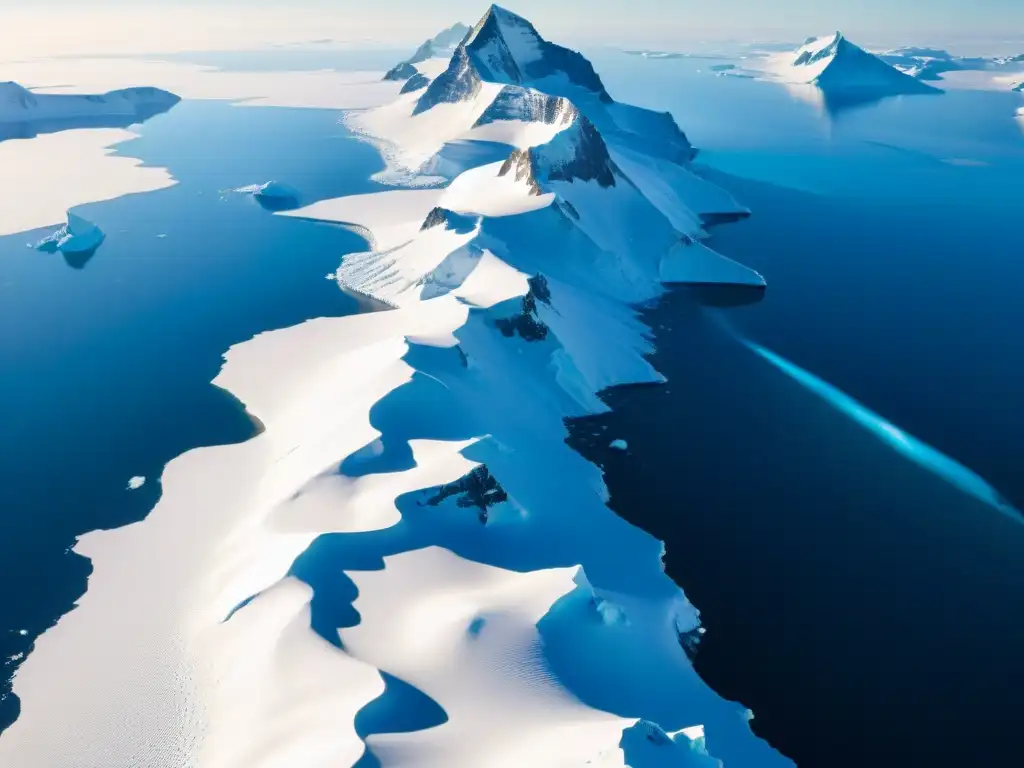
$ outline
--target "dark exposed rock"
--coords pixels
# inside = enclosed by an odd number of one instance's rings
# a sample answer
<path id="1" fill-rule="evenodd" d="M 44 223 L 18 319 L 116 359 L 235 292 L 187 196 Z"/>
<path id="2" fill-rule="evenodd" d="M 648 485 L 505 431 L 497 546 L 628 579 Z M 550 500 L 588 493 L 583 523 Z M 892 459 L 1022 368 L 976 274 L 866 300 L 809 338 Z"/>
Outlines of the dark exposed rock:
<path id="1" fill-rule="evenodd" d="M 477 121 L 475 127 L 503 120 L 520 120 L 530 122 L 542 122 L 546 124 L 566 123 L 576 118 L 578 111 L 570 101 L 562 97 L 553 96 L 520 86 L 506 85 Z"/>
<path id="2" fill-rule="evenodd" d="M 522 299 L 520 312 L 510 317 L 496 320 L 495 325 L 504 336 L 510 338 L 517 334 L 526 341 L 532 342 L 545 340 L 550 329 L 538 319 L 537 306 L 538 300 L 545 304 L 550 303 L 550 293 L 546 279 L 541 275 L 536 275 L 528 280 L 530 289 Z"/>
<path id="3" fill-rule="evenodd" d="M 434 207 L 428 214 L 421 227 L 421 231 L 427 230 L 436 226 L 446 224 L 447 220 L 447 211 L 440 207 Z"/>
<path id="4" fill-rule="evenodd" d="M 456 51 L 447 69 L 432 82 L 418 101 L 413 114 L 419 114 L 441 103 L 455 103 L 471 99 L 478 94 L 482 86 L 481 78 L 475 69 L 471 66 L 468 55 L 464 46 L 460 46 Z"/>
<path id="5" fill-rule="evenodd" d="M 595 181 L 602 187 L 610 187 L 615 185 L 614 166 L 604 142 L 597 130 L 589 120 L 582 116 L 577 119 L 575 130 L 571 127 L 555 138 L 555 142 L 568 141 L 573 143 L 573 151 L 568 159 L 549 151 L 545 146 L 535 148 L 531 150 L 534 166 L 543 167 L 549 180 L 574 181 L 572 180 Z"/>
<path id="6" fill-rule="evenodd" d="M 416 107 L 416 114 L 439 104 L 463 101 L 478 95 L 482 80 L 521 87 L 530 80 L 562 74 L 572 83 L 597 95 L 604 103 L 613 103 L 593 67 L 580 53 L 545 41 L 529 21 L 496 6 L 492 6 L 481 20 L 457 47 L 447 69 L 432 82 Z M 506 30 L 533 40 L 539 54 L 525 62 L 517 61 L 505 38 Z M 503 103 L 495 111 L 512 108 L 518 110 L 523 106 Z"/>
<path id="7" fill-rule="evenodd" d="M 528 284 L 530 288 L 530 292 L 534 295 L 536 299 L 547 305 L 550 305 L 551 294 L 546 277 L 541 274 L 537 274 L 528 279 Z"/>
<path id="8" fill-rule="evenodd" d="M 425 502 L 430 506 L 437 506 L 450 497 L 457 496 L 456 503 L 459 508 L 477 508 L 480 522 L 486 524 L 488 517 L 488 508 L 507 501 L 508 495 L 484 464 L 475 468 L 471 472 L 454 482 L 439 488 L 437 493 Z"/>
<path id="9" fill-rule="evenodd" d="M 401 81 L 410 79 L 419 73 L 414 65 L 406 61 L 400 63 L 387 72 L 384 76 L 384 81 Z"/>
<path id="10" fill-rule="evenodd" d="M 543 193 L 534 173 L 529 150 L 518 150 L 513 151 L 499 169 L 498 176 L 505 176 L 514 169 L 516 181 L 527 181 L 531 189 L 531 193 L 538 196 Z"/>
<path id="11" fill-rule="evenodd" d="M 492 6 L 463 43 L 483 76 L 491 81 L 521 84 L 528 79 L 539 79 L 558 73 L 563 74 L 574 84 L 597 94 L 602 101 L 610 104 L 612 100 L 590 62 L 577 52 L 544 40 L 529 21 L 496 5 Z M 505 39 L 506 29 L 519 37 L 532 38 L 540 54 L 526 62 L 517 62 Z"/>
<path id="12" fill-rule="evenodd" d="M 476 225 L 477 219 L 471 216 L 456 213 L 446 208 L 436 206 L 429 212 L 422 225 L 420 232 L 439 226 L 461 233 L 471 232 Z"/>
<path id="13" fill-rule="evenodd" d="M 403 94 L 422 89 L 428 87 L 431 80 L 421 73 L 418 72 L 408 79 L 399 92 Z"/>

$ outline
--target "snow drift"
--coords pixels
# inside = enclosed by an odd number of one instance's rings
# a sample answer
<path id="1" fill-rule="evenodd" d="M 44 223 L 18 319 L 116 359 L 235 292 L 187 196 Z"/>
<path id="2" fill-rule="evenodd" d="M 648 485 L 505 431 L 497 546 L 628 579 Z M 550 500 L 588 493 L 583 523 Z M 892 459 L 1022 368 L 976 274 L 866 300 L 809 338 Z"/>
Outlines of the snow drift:
<path id="1" fill-rule="evenodd" d="M 565 418 L 604 410 L 598 393 L 610 386 L 664 380 L 645 358 L 652 345 L 633 303 L 654 300 L 673 282 L 765 286 L 760 276 L 702 244 L 705 217 L 748 212 L 690 167 L 693 149 L 671 117 L 616 103 L 582 56 L 544 41 L 527 21 L 495 6 L 463 39 L 445 71 L 423 92 L 402 94 L 394 104 L 348 116 L 403 167 L 413 188 L 428 174 L 435 185 L 322 201 L 281 215 L 341 223 L 365 235 L 369 250 L 346 256 L 334 277 L 344 289 L 372 299 L 386 311 L 313 320 L 233 346 L 215 383 L 236 395 L 264 428 L 247 443 L 191 450 L 164 468 L 161 500 L 144 523 L 84 536 L 76 549 L 94 561 L 88 589 L 77 608 L 43 636 L 15 679 L 24 715 L 0 740 L 0 763 L 36 768 L 52 765 L 246 766 L 616 766 L 782 766 L 790 763 L 752 735 L 744 707 L 720 700 L 696 675 L 686 653 L 699 626 L 698 613 L 662 569 L 662 544 L 610 511 L 601 471 L 566 446 Z M 445 144 L 481 138 L 501 155 L 437 173 Z"/>

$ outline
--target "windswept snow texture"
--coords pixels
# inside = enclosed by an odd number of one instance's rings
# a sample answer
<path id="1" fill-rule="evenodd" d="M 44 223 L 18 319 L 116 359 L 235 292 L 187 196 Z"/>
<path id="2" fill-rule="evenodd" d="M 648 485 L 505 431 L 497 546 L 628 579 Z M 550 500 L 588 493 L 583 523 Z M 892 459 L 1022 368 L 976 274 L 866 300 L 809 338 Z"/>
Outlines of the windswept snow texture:
<path id="1" fill-rule="evenodd" d="M 158 88 L 140 87 L 118 90 L 99 95 L 55 94 L 37 94 L 13 82 L 1 82 L 0 87 L 0 140 L 11 138 L 27 138 L 40 134 L 73 128 L 92 127 L 126 127 L 167 111 L 180 101 L 178 96 Z"/>
<path id="2" fill-rule="evenodd" d="M 697 677 L 689 658 L 700 615 L 662 569 L 663 544 L 611 512 L 601 471 L 567 446 L 565 419 L 607 409 L 597 394 L 610 386 L 664 381 L 648 360 L 652 341 L 633 304 L 658 298 L 665 282 L 762 283 L 759 276 L 701 244 L 703 215 L 744 209 L 692 170 L 672 119 L 604 100 L 601 93 L 571 84 L 592 68 L 538 38 L 528 22 L 494 7 L 467 38 L 488 46 L 453 53 L 453 66 L 471 73 L 476 92 L 417 111 L 415 93 L 358 118 L 389 133 L 377 139 L 404 158 L 482 133 L 504 145 L 504 158 L 467 166 L 439 185 L 321 201 L 281 215 L 343 223 L 366 236 L 368 251 L 345 256 L 335 276 L 341 286 L 388 309 L 323 319 L 260 335 L 229 350 L 215 384 L 236 395 L 264 429 L 245 443 L 192 450 L 165 466 L 158 505 L 141 524 L 82 536 L 75 550 L 93 561 L 88 590 L 73 610 L 42 636 L 14 679 L 23 714 L 0 740 L 0 765 L 231 768 L 384 766 L 512 768 L 582 766 L 780 768 L 790 763 L 751 733 L 745 707 L 721 700 Z M 485 80 L 474 63 L 487 51 L 497 60 L 566 87 L 549 94 L 539 85 Z"/>

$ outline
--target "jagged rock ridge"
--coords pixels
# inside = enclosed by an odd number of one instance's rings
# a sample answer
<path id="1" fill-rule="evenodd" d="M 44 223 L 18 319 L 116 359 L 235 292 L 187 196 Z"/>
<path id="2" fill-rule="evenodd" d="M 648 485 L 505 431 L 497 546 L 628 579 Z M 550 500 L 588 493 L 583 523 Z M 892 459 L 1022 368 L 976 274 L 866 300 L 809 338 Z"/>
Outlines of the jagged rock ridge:
<path id="1" fill-rule="evenodd" d="M 612 100 L 592 65 L 579 53 L 544 40 L 530 22 L 498 6 L 492 6 L 458 47 L 447 72 L 435 79 L 422 98 L 418 112 L 440 103 L 462 101 L 465 97 L 466 69 L 472 70 L 472 80 L 524 86 L 531 81 L 562 74 L 571 84 L 592 93 L 607 104 Z"/>
<path id="2" fill-rule="evenodd" d="M 517 120 L 550 124 L 568 124 L 580 114 L 576 107 L 565 97 L 552 96 L 535 90 L 518 86 L 506 85 L 477 121 L 474 127 L 480 126 L 502 120 Z"/>
<path id="3" fill-rule="evenodd" d="M 595 181 L 604 188 L 615 186 L 617 169 L 599 132 L 585 116 L 577 115 L 573 125 L 556 135 L 552 141 L 545 145 L 525 150 L 514 150 L 499 170 L 499 176 L 505 176 L 514 169 L 516 181 L 528 180 L 534 194 L 542 194 L 544 182 L 555 181 Z"/>

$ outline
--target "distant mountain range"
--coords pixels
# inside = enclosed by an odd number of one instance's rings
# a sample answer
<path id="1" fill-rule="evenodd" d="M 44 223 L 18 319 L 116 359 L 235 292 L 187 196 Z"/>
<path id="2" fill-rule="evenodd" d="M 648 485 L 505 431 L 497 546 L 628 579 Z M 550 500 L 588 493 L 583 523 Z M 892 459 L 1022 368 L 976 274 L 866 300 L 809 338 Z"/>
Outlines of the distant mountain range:
<path id="1" fill-rule="evenodd" d="M 414 65 L 436 58 L 449 58 L 470 29 L 466 24 L 457 23 L 424 42 L 409 58 L 397 64 L 385 74 L 384 79 L 398 81 L 408 80 L 416 75 L 418 71 Z"/>

